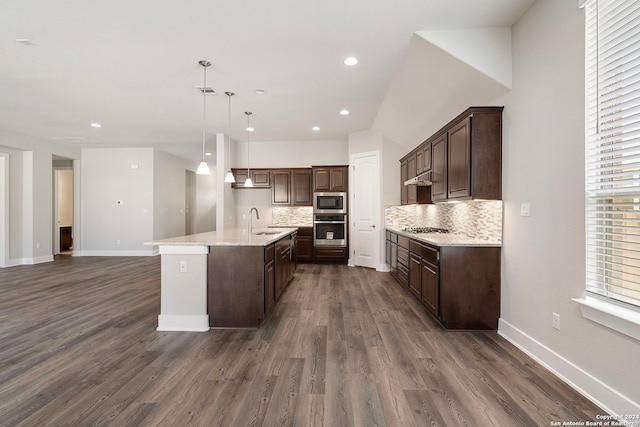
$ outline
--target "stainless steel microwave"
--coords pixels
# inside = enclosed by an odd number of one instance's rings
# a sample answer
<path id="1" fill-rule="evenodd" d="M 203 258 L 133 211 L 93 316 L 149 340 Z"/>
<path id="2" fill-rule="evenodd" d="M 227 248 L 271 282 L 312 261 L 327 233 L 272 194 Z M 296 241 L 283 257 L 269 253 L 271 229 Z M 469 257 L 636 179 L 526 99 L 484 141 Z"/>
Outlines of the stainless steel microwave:
<path id="1" fill-rule="evenodd" d="M 313 200 L 314 213 L 335 214 L 347 214 L 347 192 L 315 192 Z"/>

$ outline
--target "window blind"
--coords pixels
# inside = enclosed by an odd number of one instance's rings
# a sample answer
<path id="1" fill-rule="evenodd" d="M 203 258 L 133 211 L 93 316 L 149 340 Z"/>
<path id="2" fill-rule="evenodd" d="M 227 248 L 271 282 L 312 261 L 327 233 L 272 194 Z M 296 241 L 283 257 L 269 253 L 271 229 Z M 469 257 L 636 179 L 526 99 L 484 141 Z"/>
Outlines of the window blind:
<path id="1" fill-rule="evenodd" d="M 640 2 L 636 0 L 587 0 L 585 7 L 585 86 L 586 179 L 586 289 L 591 292 L 640 307 Z"/>

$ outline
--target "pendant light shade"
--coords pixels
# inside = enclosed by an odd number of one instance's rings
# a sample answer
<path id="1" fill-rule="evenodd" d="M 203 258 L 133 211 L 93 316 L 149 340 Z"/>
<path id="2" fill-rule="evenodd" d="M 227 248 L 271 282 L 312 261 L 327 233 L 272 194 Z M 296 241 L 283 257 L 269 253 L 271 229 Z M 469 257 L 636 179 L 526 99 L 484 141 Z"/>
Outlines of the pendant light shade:
<path id="1" fill-rule="evenodd" d="M 196 174 L 203 175 L 210 175 L 210 171 L 207 163 L 205 159 L 205 146 L 206 138 L 205 133 L 206 111 L 206 69 L 211 65 L 210 61 L 202 60 L 198 63 L 203 67 L 204 73 L 204 82 L 202 91 L 203 95 L 203 109 L 202 132 L 202 159 L 196 171 Z"/>
<path id="2" fill-rule="evenodd" d="M 224 181 L 226 183 L 236 183 L 235 178 L 230 168 L 231 164 L 231 139 L 230 135 L 231 131 L 231 98 L 235 94 L 232 92 L 224 92 L 228 97 L 228 129 L 227 134 L 229 142 L 228 148 L 229 158 L 229 168 L 225 176 Z"/>
<path id="3" fill-rule="evenodd" d="M 247 117 L 247 129 L 246 127 L 247 133 L 247 177 L 244 184 L 244 187 L 253 187 L 253 183 L 251 179 L 249 162 L 250 158 L 249 159 L 250 151 L 250 129 L 252 129 L 250 126 L 250 117 L 252 113 L 253 112 L 244 112 Z"/>

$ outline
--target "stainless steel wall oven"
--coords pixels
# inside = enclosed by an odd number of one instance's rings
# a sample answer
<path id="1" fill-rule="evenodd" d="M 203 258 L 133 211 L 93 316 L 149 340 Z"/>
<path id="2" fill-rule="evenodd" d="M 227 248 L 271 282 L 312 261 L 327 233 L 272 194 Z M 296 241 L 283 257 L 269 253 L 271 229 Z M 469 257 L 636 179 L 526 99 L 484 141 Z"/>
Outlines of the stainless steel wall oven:
<path id="1" fill-rule="evenodd" d="M 347 215 L 342 215 L 314 214 L 314 246 L 329 247 L 346 247 L 347 243 Z"/>

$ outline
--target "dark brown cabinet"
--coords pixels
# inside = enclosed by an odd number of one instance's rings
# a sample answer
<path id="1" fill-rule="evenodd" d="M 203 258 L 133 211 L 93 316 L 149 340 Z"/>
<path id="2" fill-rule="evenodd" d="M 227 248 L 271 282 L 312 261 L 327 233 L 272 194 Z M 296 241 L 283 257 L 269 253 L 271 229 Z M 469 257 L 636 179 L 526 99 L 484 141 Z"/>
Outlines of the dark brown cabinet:
<path id="1" fill-rule="evenodd" d="M 291 205 L 291 170 L 271 170 L 272 192 L 272 205 Z"/>
<path id="2" fill-rule="evenodd" d="M 264 249 L 265 258 L 264 275 L 264 308 L 265 314 L 269 313 L 275 304 L 276 303 L 275 292 L 276 285 L 275 254 L 275 244 L 273 244 Z"/>
<path id="3" fill-rule="evenodd" d="M 210 327 L 250 328 L 257 327 L 279 299 L 295 272 L 296 265 L 294 257 L 296 232 L 293 232 L 272 244 L 265 246 L 211 246 L 207 261 L 207 309 L 209 316 Z"/>
<path id="4" fill-rule="evenodd" d="M 302 262 L 309 262 L 313 261 L 313 227 L 299 227 L 298 230 L 296 242 L 296 257 L 297 261 Z"/>
<path id="5" fill-rule="evenodd" d="M 313 187 L 315 192 L 344 192 L 348 191 L 348 166 L 313 166 Z"/>
<path id="6" fill-rule="evenodd" d="M 417 173 L 419 174 L 427 172 L 431 169 L 432 164 L 431 143 L 426 143 L 421 145 L 418 150 L 416 154 L 417 158 Z"/>
<path id="7" fill-rule="evenodd" d="M 314 247 L 314 260 L 319 261 L 342 261 L 346 262 L 348 257 L 348 252 L 346 247 Z"/>
<path id="8" fill-rule="evenodd" d="M 430 191 L 430 199 L 425 199 L 420 193 L 422 187 L 418 186 L 414 197 L 414 187 L 409 186 L 401 191 L 401 204 L 439 202 L 437 201 L 473 199 L 499 200 L 503 197 L 501 192 L 502 170 L 502 115 L 503 107 L 470 107 L 401 159 L 401 183 L 431 169 L 431 186 L 427 187 Z M 414 157 L 416 166 L 415 172 L 412 165 Z"/>
<path id="9" fill-rule="evenodd" d="M 431 203 L 431 199 L 430 188 L 426 186 L 410 185 L 404 185 L 405 181 L 416 176 L 419 173 L 417 168 L 419 163 L 424 167 L 424 150 L 420 149 L 418 152 L 414 152 L 401 160 L 401 204 Z M 429 162 L 431 162 L 431 154 L 429 148 Z M 417 156 L 419 152 L 421 156 Z"/>
<path id="10" fill-rule="evenodd" d="M 386 259 L 390 262 L 390 273 L 404 287 L 408 287 L 411 292 L 446 329 L 496 330 L 500 313 L 500 277 L 501 247 L 445 246 L 437 247 L 387 231 Z M 402 247 L 408 240 L 409 250 Z M 407 269 L 406 275 L 402 272 Z M 396 238 L 398 243 L 394 244 Z"/>
<path id="11" fill-rule="evenodd" d="M 295 206 L 313 206 L 312 169 L 292 169 L 292 189 L 291 204 Z"/>
<path id="12" fill-rule="evenodd" d="M 447 196 L 447 171 L 446 167 L 447 157 L 447 139 L 446 134 L 442 135 L 432 143 L 432 178 L 431 195 L 433 202 L 438 201 L 445 200 Z"/>
<path id="13" fill-rule="evenodd" d="M 404 205 L 408 204 L 408 187 L 403 183 L 409 179 L 408 170 L 408 162 L 409 161 L 405 160 L 401 162 L 401 183 L 400 181 L 401 189 L 401 204 Z"/>
<path id="14" fill-rule="evenodd" d="M 276 242 L 275 247 L 275 300 L 278 301 L 293 275 L 295 271 L 295 258 L 293 253 L 295 246 L 296 235 L 294 232 L 290 237 L 282 239 Z"/>
<path id="15" fill-rule="evenodd" d="M 421 259 L 419 255 L 411 252 L 409 256 L 409 288 L 412 293 L 419 299 L 421 299 L 422 290 L 421 275 Z"/>
<path id="16" fill-rule="evenodd" d="M 244 184 L 247 178 L 248 174 L 250 175 L 253 183 L 253 188 L 271 188 L 270 170 L 266 169 L 252 169 L 248 171 L 245 169 L 232 169 L 233 174 L 235 178 L 236 182 L 231 185 L 234 189 L 246 188 Z"/>
<path id="17" fill-rule="evenodd" d="M 447 199 L 462 198 L 467 198 L 471 196 L 470 189 L 471 164 L 470 157 L 470 124 L 471 118 L 466 118 L 452 128 L 448 133 L 447 179 Z"/>
<path id="18" fill-rule="evenodd" d="M 417 157 L 415 153 L 408 157 L 407 162 L 407 173 L 409 178 L 415 177 L 417 174 Z M 417 203 L 417 193 L 418 187 L 415 185 L 408 185 L 407 188 L 407 204 L 413 204 Z"/>

